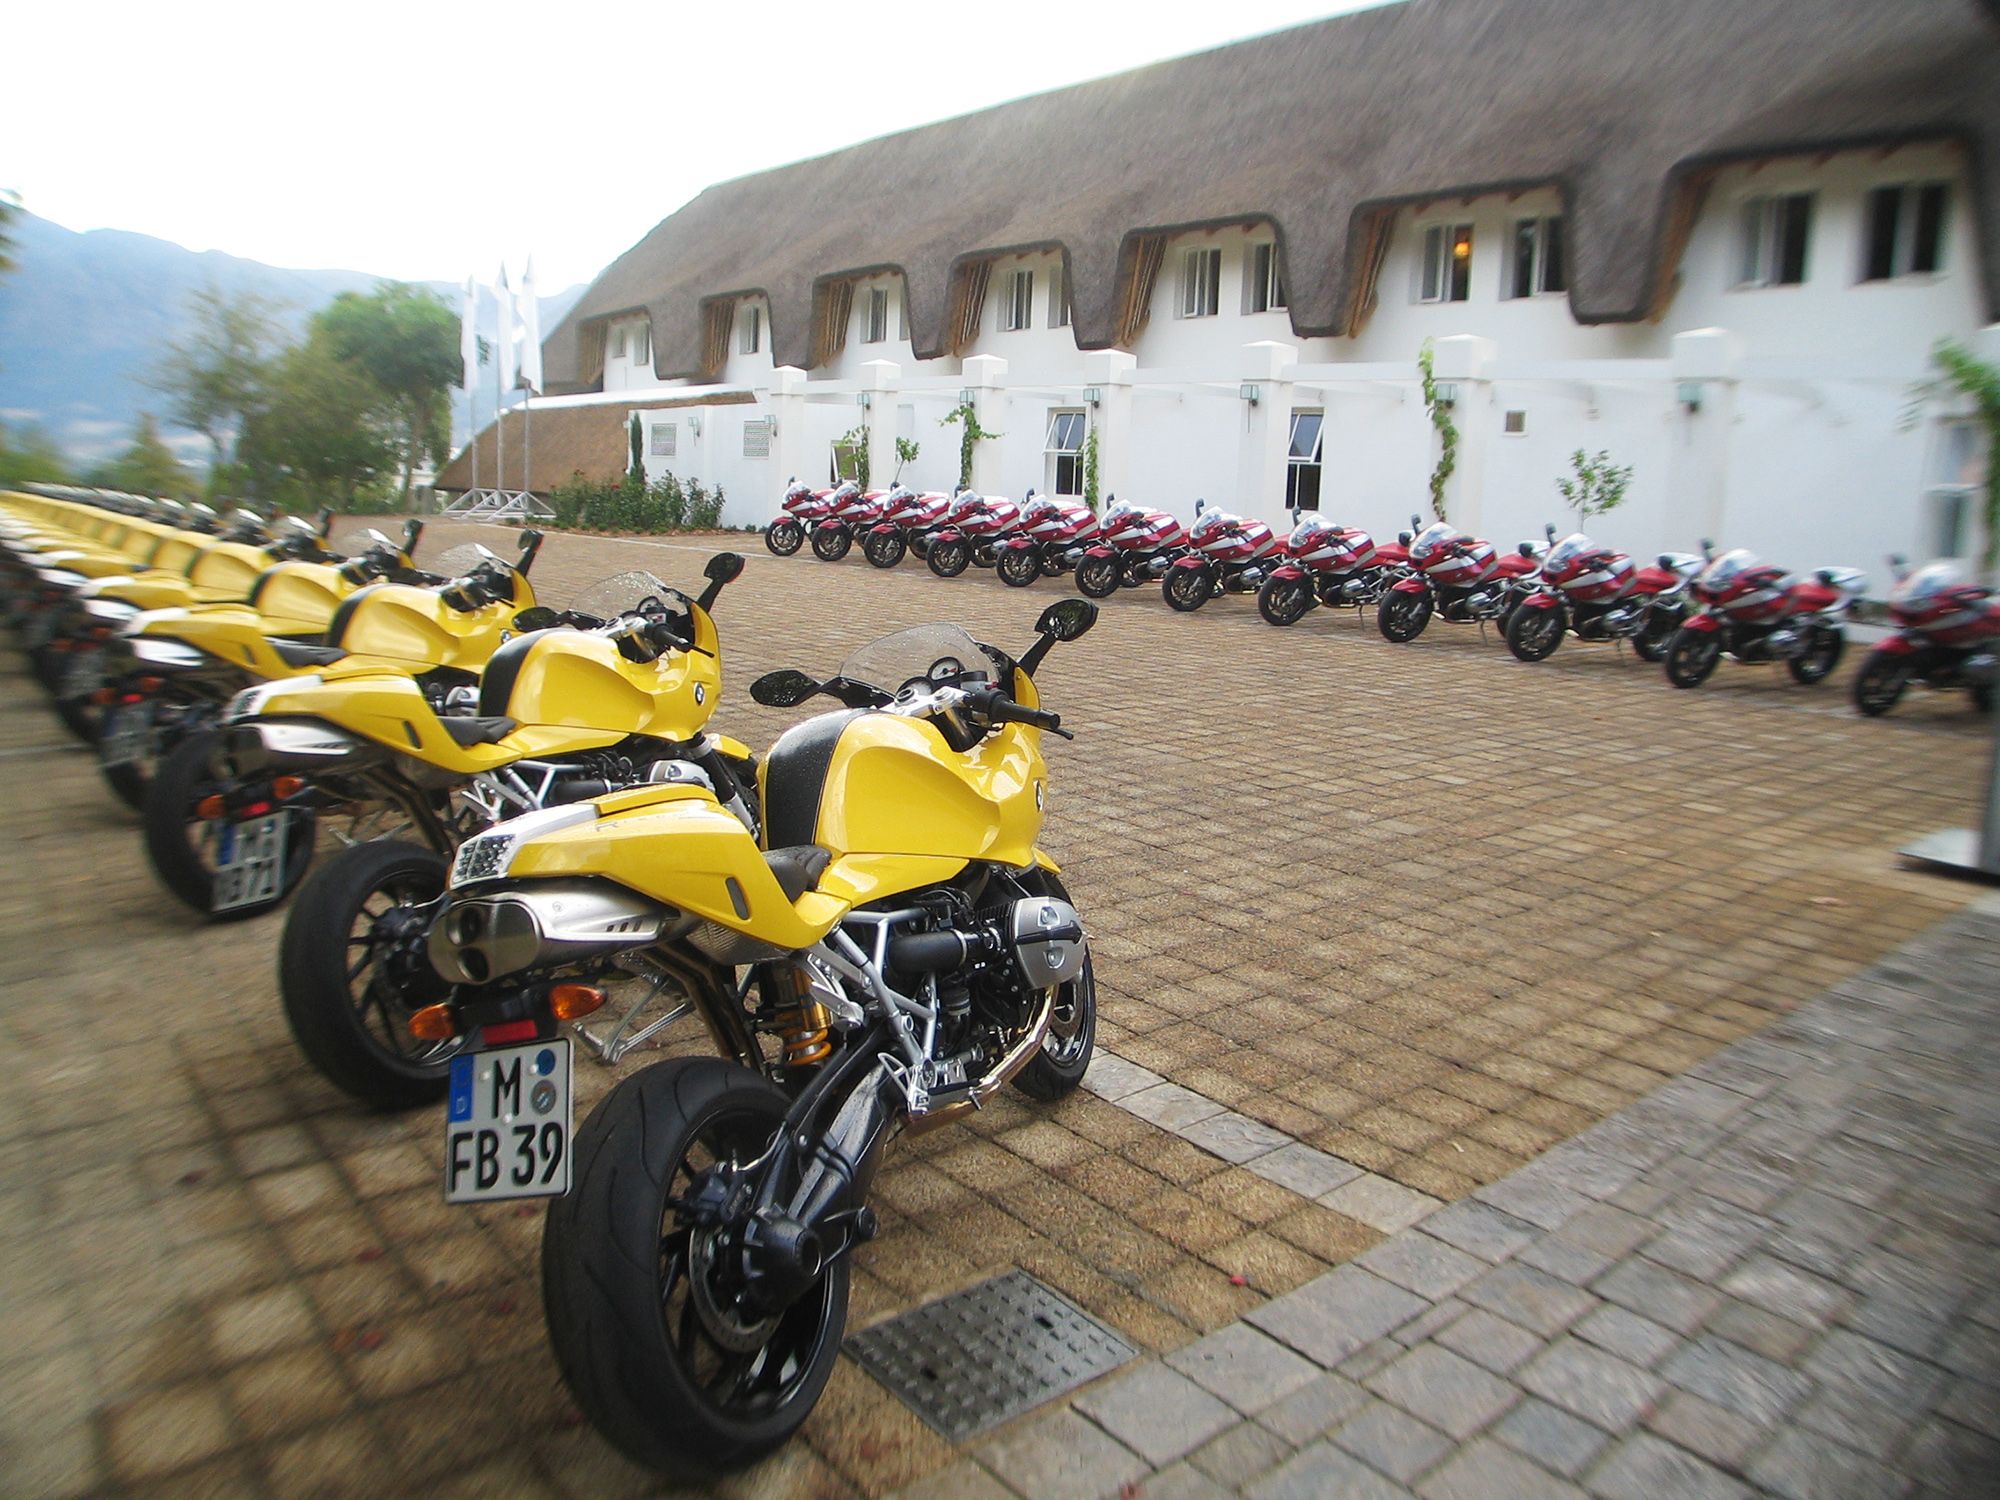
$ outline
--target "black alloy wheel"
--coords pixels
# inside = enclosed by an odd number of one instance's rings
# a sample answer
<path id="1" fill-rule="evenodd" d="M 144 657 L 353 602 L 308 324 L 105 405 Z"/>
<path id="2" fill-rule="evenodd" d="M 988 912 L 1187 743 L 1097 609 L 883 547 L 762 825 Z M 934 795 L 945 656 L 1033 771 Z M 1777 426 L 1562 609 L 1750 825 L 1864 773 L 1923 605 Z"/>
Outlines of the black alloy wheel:
<path id="1" fill-rule="evenodd" d="M 892 569 L 901 562 L 908 549 L 907 539 L 899 529 L 868 533 L 862 544 L 863 555 L 867 562 L 878 569 Z"/>
<path id="2" fill-rule="evenodd" d="M 1547 608 L 1517 607 L 1505 628 L 1505 639 L 1510 652 L 1522 662 L 1538 662 L 1544 660 L 1559 647 L 1567 630 L 1566 610 L 1559 604 L 1553 604 Z"/>
<path id="3" fill-rule="evenodd" d="M 1039 546 L 1026 547 L 1001 549 L 995 563 L 995 570 L 1001 581 L 1010 587 L 1019 588 L 1030 586 L 1042 576 Z"/>
<path id="4" fill-rule="evenodd" d="M 227 795 L 235 789 L 212 765 L 219 737 L 215 730 L 201 730 L 187 736 L 158 762 L 142 811 L 144 838 L 148 856 L 161 883 L 181 902 L 213 922 L 234 921 L 258 915 L 281 904 L 303 878 L 312 860 L 317 834 L 317 816 L 310 808 L 289 809 L 280 884 L 269 896 L 218 912 L 213 907 L 220 848 L 227 820 L 201 818 L 197 806 L 210 795 Z"/>
<path id="5" fill-rule="evenodd" d="M 1912 677 L 1912 660 L 1908 654 L 1893 654 L 1878 649 L 1868 653 L 1855 679 L 1851 695 L 1856 709 L 1865 716 L 1878 717 L 1890 712 L 1902 698 Z"/>
<path id="6" fill-rule="evenodd" d="M 1794 680 L 1803 685 L 1816 685 L 1830 675 L 1836 668 L 1844 652 L 1845 634 L 1840 627 L 1819 625 L 1810 628 L 1807 644 L 1803 654 L 1787 658 L 1787 668 Z"/>
<path id="7" fill-rule="evenodd" d="M 1675 631 L 1664 659 L 1665 675 L 1670 683 L 1677 688 L 1690 689 L 1698 686 L 1714 672 L 1723 651 L 1720 630 L 1693 630 L 1683 626 Z"/>
<path id="8" fill-rule="evenodd" d="M 971 547 L 969 542 L 962 538 L 949 538 L 938 541 L 932 545 L 926 558 L 927 565 L 933 573 L 942 578 L 955 577 L 965 572 L 971 561 Z"/>
<path id="9" fill-rule="evenodd" d="M 1116 556 L 1087 556 L 1079 561 L 1076 568 L 1076 583 L 1081 592 L 1090 598 L 1105 598 L 1116 592 L 1120 586 L 1120 564 Z"/>
<path id="10" fill-rule="evenodd" d="M 1641 629 L 1631 639 L 1634 651 L 1643 661 L 1655 663 L 1663 660 L 1683 617 L 1683 611 L 1676 608 L 1655 606 L 1649 609 Z"/>
<path id="11" fill-rule="evenodd" d="M 1311 609 L 1316 601 L 1312 587 L 1305 578 L 1272 577 L 1262 585 L 1258 594 L 1258 610 L 1263 619 L 1274 626 L 1287 627 L 1296 623 Z"/>
<path id="12" fill-rule="evenodd" d="M 797 519 L 788 517 L 773 522 L 765 529 L 764 538 L 768 550 L 777 556 L 791 556 L 799 550 L 804 540 L 804 527 Z"/>
<path id="13" fill-rule="evenodd" d="M 1431 595 L 1427 590 L 1414 592 L 1398 592 L 1392 590 L 1384 595 L 1377 609 L 1377 627 L 1382 636 L 1391 642 L 1404 643 L 1413 640 L 1422 633 L 1432 616 L 1435 606 Z"/>
<path id="14" fill-rule="evenodd" d="M 844 558 L 850 549 L 853 539 L 851 529 L 843 526 L 817 527 L 812 534 L 812 549 L 816 557 L 825 562 L 836 562 Z"/>
<path id="15" fill-rule="evenodd" d="M 1195 567 L 1173 567 L 1168 570 L 1162 585 L 1162 593 L 1167 604 L 1177 612 L 1192 613 L 1202 608 L 1214 594 L 1215 580 L 1213 571 L 1207 564 Z"/>

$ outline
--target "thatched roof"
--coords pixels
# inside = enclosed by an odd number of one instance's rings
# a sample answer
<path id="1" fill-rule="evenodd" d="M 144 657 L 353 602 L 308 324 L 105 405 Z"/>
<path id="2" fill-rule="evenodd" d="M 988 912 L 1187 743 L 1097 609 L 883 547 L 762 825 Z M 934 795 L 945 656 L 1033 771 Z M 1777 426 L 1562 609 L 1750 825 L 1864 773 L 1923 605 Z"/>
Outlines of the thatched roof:
<path id="1" fill-rule="evenodd" d="M 442 469 L 433 484 L 436 489 L 462 491 L 473 487 L 473 450 L 477 446 L 479 484 L 491 489 L 501 477 L 497 465 L 504 435 L 507 489 L 529 489 L 544 495 L 579 472 L 593 479 L 616 479 L 624 473 L 629 461 L 628 423 L 631 412 L 744 403 L 753 399 L 747 392 L 723 392 L 695 397 L 650 399 L 636 395 L 631 402 L 594 402 L 589 405 L 534 407 L 531 419 L 518 407 L 507 412 L 503 421 L 488 425 Z M 533 484 L 523 483 L 532 448 Z"/>
<path id="2" fill-rule="evenodd" d="M 891 268 L 906 276 L 914 352 L 923 359 L 943 352 L 953 274 L 997 251 L 1059 246 L 1069 257 L 1075 337 L 1085 349 L 1112 344 L 1120 295 L 1139 258 L 1140 232 L 1261 219 L 1275 223 L 1283 247 L 1294 327 L 1300 336 L 1346 333 L 1355 317 L 1354 281 L 1372 231 L 1371 207 L 1498 187 L 1559 183 L 1570 215 L 1572 309 L 1581 322 L 1637 321 L 1653 309 L 1700 167 L 1734 158 L 1946 136 L 1971 142 L 1988 306 L 2000 317 L 2000 43 L 1987 0 L 1410 0 L 1281 32 L 923 127 L 707 189 L 605 270 L 544 345 L 552 392 L 596 386 L 606 317 L 649 312 L 655 367 L 661 378 L 701 377 L 704 299 L 768 295 L 776 362 L 806 366 L 811 358 L 815 286 Z"/>

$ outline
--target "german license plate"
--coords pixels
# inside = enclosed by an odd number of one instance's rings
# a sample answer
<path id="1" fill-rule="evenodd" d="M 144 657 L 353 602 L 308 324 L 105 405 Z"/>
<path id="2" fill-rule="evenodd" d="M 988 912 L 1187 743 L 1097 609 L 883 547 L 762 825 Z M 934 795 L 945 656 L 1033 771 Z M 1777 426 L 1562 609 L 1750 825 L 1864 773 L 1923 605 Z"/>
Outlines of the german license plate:
<path id="1" fill-rule="evenodd" d="M 106 766 L 122 766 L 134 764 L 149 754 L 152 747 L 151 704 L 143 703 L 123 705 L 108 715 L 100 733 L 99 746 L 101 761 Z"/>
<path id="2" fill-rule="evenodd" d="M 223 821 L 217 826 L 216 867 L 211 886 L 211 911 L 222 912 L 274 899 L 282 889 L 289 818 L 288 812 L 280 811 L 262 817 L 239 821 Z"/>
<path id="3" fill-rule="evenodd" d="M 571 1186 L 570 1142 L 572 1138 L 571 1043 L 565 1038 L 453 1057 L 451 1064 L 445 1151 L 445 1199 L 453 1204 L 566 1194 Z"/>

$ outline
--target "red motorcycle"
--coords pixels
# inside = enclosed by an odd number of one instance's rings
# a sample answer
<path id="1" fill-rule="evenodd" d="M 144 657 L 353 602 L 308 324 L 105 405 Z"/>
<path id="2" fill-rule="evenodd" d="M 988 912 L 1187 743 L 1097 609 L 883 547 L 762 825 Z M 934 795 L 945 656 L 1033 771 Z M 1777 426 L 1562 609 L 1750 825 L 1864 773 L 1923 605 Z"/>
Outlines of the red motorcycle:
<path id="1" fill-rule="evenodd" d="M 1163 596 L 1170 607 L 1180 612 L 1194 612 L 1222 593 L 1249 593 L 1258 589 L 1270 573 L 1283 546 L 1267 523 L 1254 519 L 1247 520 L 1197 500 L 1197 518 L 1188 531 L 1189 550 L 1170 564 L 1162 580 Z"/>
<path id="2" fill-rule="evenodd" d="M 1736 548 L 1713 559 L 1692 582 L 1689 589 L 1699 608 L 1675 631 L 1665 657 L 1665 675 L 1676 688 L 1693 688 L 1709 678 L 1724 653 L 1746 663 L 1783 660 L 1795 681 L 1809 685 L 1821 681 L 1835 669 L 1844 650 L 1846 617 L 1867 582 L 1862 571 L 1842 568 L 1821 568 L 1809 579 L 1800 582 L 1780 568 L 1764 564 L 1750 551 Z"/>
<path id="3" fill-rule="evenodd" d="M 1317 514 L 1300 515 L 1284 545 L 1286 560 L 1276 566 L 1258 591 L 1259 614 L 1273 626 L 1292 626 L 1314 607 L 1364 606 L 1378 603 L 1385 589 L 1408 562 L 1407 548 L 1397 542 L 1377 545 L 1365 530 L 1342 527 Z"/>
<path id="4" fill-rule="evenodd" d="M 913 547 L 943 521 L 952 503 L 952 497 L 939 492 L 916 492 L 898 485 L 885 497 L 881 510 L 862 536 L 863 555 L 872 566 L 884 569 L 895 567 Z"/>
<path id="5" fill-rule="evenodd" d="M 857 533 L 864 532 L 880 517 L 886 497 L 885 491 L 863 491 L 858 482 L 849 480 L 842 483 L 829 494 L 830 510 L 812 527 L 811 538 L 814 554 L 822 561 L 835 562 L 845 557 Z"/>
<path id="6" fill-rule="evenodd" d="M 810 485 L 795 479 L 789 481 L 782 502 L 782 514 L 769 523 L 763 533 L 768 550 L 779 556 L 790 556 L 796 553 L 805 540 L 808 528 L 831 515 L 838 502 L 835 498 L 837 490 L 816 490 Z"/>
<path id="7" fill-rule="evenodd" d="M 1079 502 L 1048 496 L 1037 496 L 1031 491 L 1019 517 L 1019 530 L 1001 543 L 995 566 L 996 573 L 1008 586 L 1025 587 L 1044 576 L 1058 576 L 1070 566 L 1085 544 L 1097 534 L 1098 518 L 1088 507 Z"/>
<path id="8" fill-rule="evenodd" d="M 957 498 L 943 523 L 924 547 L 925 562 L 939 578 L 956 577 L 974 563 L 986 568 L 995 565 L 1001 543 L 1019 524 L 1021 509 L 1013 500 L 966 491 Z"/>
<path id="9" fill-rule="evenodd" d="M 1118 590 L 1161 578 L 1187 544 L 1187 529 L 1169 513 L 1140 506 L 1130 501 L 1109 505 L 1100 522 L 1097 538 L 1074 563 L 1078 590 L 1093 598 L 1107 597 Z"/>
<path id="10" fill-rule="evenodd" d="M 1391 642 L 1408 642 L 1421 634 L 1434 614 L 1453 624 L 1497 621 L 1504 630 L 1509 614 L 1536 580 L 1540 549 L 1532 542 L 1522 542 L 1517 550 L 1501 555 L 1488 540 L 1473 538 L 1442 520 L 1400 537 L 1408 549 L 1409 572 L 1389 585 L 1378 604 L 1377 623 L 1380 633 Z M 1421 525 L 1420 517 L 1412 516 L 1413 529 Z"/>
<path id="11" fill-rule="evenodd" d="M 1642 660 L 1659 662 L 1687 614 L 1686 587 L 1704 565 L 1704 556 L 1663 552 L 1654 567 L 1636 568 L 1630 556 L 1596 544 L 1580 532 L 1555 542 L 1553 525 L 1548 530 L 1552 547 L 1541 561 L 1542 587 L 1525 595 L 1507 621 L 1505 637 L 1509 650 L 1524 663 L 1545 660 L 1571 632 L 1584 641 L 1629 640 Z"/>
<path id="12" fill-rule="evenodd" d="M 1991 711 L 1996 681 L 2000 681 L 2000 595 L 1968 579 L 1961 563 L 1935 562 L 1911 573 L 1900 557 L 1889 559 L 1898 581 L 1888 603 L 1895 632 L 1871 648 L 1856 677 L 1852 694 L 1856 708 L 1867 716 L 1881 716 L 1895 706 L 1913 680 L 1935 689 L 1966 688 L 1977 711 Z"/>

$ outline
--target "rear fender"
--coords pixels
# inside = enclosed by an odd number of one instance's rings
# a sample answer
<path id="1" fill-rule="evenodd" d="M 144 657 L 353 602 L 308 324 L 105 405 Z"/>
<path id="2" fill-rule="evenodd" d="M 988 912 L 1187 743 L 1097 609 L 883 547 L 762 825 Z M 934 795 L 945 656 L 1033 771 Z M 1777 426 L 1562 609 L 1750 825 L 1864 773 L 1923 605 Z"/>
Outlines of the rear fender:
<path id="1" fill-rule="evenodd" d="M 1872 648 L 1871 654 L 1876 655 L 1899 657 L 1915 656 L 1921 648 L 1906 635 L 1893 635 L 1883 639 Z"/>

